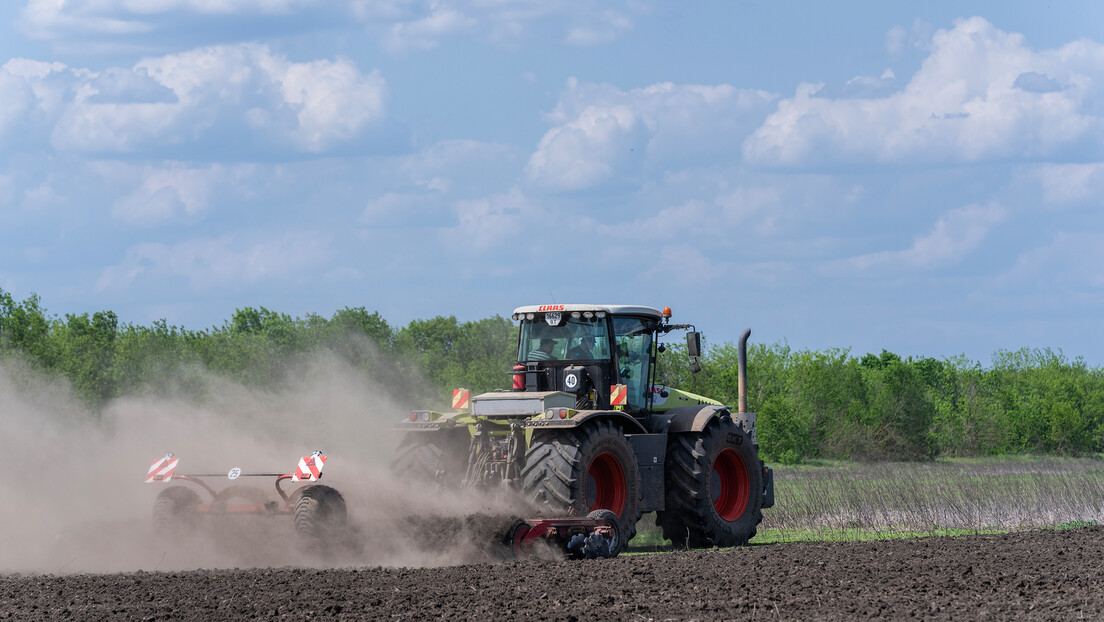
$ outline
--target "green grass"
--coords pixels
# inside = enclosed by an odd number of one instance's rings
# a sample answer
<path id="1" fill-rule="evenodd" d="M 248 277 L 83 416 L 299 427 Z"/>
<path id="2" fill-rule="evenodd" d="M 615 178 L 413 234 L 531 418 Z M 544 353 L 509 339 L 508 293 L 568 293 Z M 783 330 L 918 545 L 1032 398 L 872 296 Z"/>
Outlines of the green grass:
<path id="1" fill-rule="evenodd" d="M 953 459 L 919 463 L 864 463 L 829 461 L 797 465 L 775 466 L 776 506 L 766 510 L 753 543 L 820 541 L 855 541 L 1003 532 L 1027 528 L 1076 528 L 1104 523 L 1104 458 L 1098 455 L 1086 458 L 1059 458 L 1020 456 L 992 458 Z M 638 536 L 631 542 L 635 550 L 658 550 L 667 546 L 650 513 L 638 525 Z"/>

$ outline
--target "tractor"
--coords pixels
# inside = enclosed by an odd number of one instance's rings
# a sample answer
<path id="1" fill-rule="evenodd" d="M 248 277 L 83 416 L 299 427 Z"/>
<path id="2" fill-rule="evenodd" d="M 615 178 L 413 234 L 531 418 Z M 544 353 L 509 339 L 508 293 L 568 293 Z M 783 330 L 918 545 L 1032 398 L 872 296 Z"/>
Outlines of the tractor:
<path id="1" fill-rule="evenodd" d="M 671 324 L 671 310 L 625 305 L 551 304 L 517 307 L 511 318 L 520 323 L 517 357 L 511 388 L 470 397 L 465 390 L 454 391 L 454 412 L 415 411 L 396 426 L 405 432 L 392 468 L 398 476 L 427 478 L 447 487 L 510 487 L 537 503 L 546 518 L 526 520 L 515 533 L 515 548 L 539 532 L 562 542 L 600 535 L 613 539 L 613 555 L 636 534 L 636 525 L 643 512 L 657 512 L 656 522 L 675 547 L 744 546 L 755 534 L 764 509 L 774 505 L 773 471 L 759 459 L 754 414 L 747 410 L 746 344 L 751 331 L 747 328 L 738 340 L 738 403 L 735 409 L 709 398 L 656 383 L 657 357 L 667 349 L 661 340 L 673 331 L 685 331 L 691 372 L 700 371 L 701 336 L 692 324 Z"/>

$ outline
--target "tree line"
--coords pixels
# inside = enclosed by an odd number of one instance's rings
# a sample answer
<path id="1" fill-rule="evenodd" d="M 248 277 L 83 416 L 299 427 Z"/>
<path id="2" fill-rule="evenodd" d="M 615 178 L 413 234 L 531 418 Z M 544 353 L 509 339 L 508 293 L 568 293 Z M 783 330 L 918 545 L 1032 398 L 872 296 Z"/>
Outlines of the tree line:
<path id="1" fill-rule="evenodd" d="M 1079 455 L 1104 451 L 1104 371 L 1047 348 L 996 352 L 989 367 L 961 356 L 945 359 L 903 357 L 887 351 L 855 357 L 847 349 L 795 350 L 784 344 L 752 344 L 748 351 L 749 408 L 758 413 L 757 434 L 763 455 L 788 464 L 810 459 L 927 459 L 939 456 L 973 456 L 1021 453 Z M 206 386 L 203 375 L 212 373 L 255 388 L 277 388 L 302 371 L 304 364 L 320 355 L 337 357 L 389 391 L 415 404 L 445 409 L 452 389 L 465 386 L 475 393 L 508 387 L 516 355 L 517 326 L 500 316 L 466 322 L 439 316 L 396 327 L 365 307 L 344 308 L 327 317 L 311 314 L 301 318 L 259 307 L 242 307 L 220 326 L 195 331 L 157 321 L 148 326 L 120 322 L 111 310 L 51 317 L 34 294 L 20 302 L 0 288 L 0 359 L 17 358 L 45 373 L 65 378 L 94 412 L 114 398 L 134 392 L 190 391 L 201 400 Z M 692 375 L 683 345 L 671 342 L 662 356 L 656 381 L 735 404 L 737 400 L 736 345 L 729 343 L 709 345 L 699 360 L 701 371 Z"/>

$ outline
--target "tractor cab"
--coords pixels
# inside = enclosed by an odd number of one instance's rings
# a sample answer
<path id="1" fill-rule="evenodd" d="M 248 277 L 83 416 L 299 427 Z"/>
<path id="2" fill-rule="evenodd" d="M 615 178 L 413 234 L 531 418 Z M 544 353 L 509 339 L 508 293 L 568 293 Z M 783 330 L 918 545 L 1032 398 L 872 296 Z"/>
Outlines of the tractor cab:
<path id="1" fill-rule="evenodd" d="M 562 391 L 576 395 L 576 409 L 610 410 L 612 386 L 623 385 L 625 390 L 624 411 L 643 416 L 651 409 L 651 388 L 654 378 L 656 334 L 678 328 L 693 328 L 666 323 L 670 312 L 642 306 L 611 305 L 558 304 L 519 307 L 511 317 L 520 323 L 518 364 L 514 369 L 513 390 L 529 392 Z"/>

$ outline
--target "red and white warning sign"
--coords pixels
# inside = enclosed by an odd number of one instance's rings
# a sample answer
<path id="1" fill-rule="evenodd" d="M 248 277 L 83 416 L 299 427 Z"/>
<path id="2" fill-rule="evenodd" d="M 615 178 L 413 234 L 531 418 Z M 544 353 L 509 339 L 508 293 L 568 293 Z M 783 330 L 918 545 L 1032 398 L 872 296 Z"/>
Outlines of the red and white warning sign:
<path id="1" fill-rule="evenodd" d="M 163 482 L 171 480 L 175 469 L 180 459 L 176 457 L 171 452 L 162 458 L 152 464 L 147 474 L 146 483 Z"/>
<path id="2" fill-rule="evenodd" d="M 467 408 L 469 404 L 469 395 L 470 393 L 468 389 L 454 389 L 452 399 L 452 409 L 461 410 Z"/>
<path id="3" fill-rule="evenodd" d="M 627 385 L 621 384 L 611 385 L 611 398 L 610 400 L 611 406 L 620 406 L 626 404 L 627 394 Z"/>
<path id="4" fill-rule="evenodd" d="M 296 470 L 292 477 L 292 481 L 301 481 L 303 480 L 316 481 L 321 477 L 324 464 L 326 457 L 320 451 L 316 451 L 310 457 L 302 457 L 299 462 Z"/>

